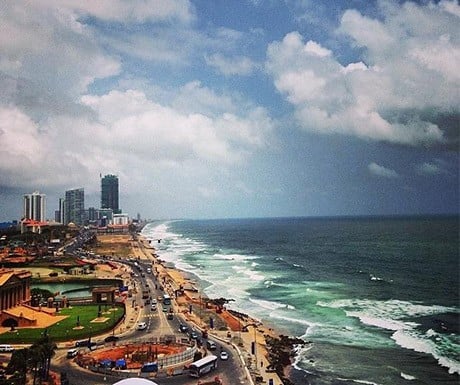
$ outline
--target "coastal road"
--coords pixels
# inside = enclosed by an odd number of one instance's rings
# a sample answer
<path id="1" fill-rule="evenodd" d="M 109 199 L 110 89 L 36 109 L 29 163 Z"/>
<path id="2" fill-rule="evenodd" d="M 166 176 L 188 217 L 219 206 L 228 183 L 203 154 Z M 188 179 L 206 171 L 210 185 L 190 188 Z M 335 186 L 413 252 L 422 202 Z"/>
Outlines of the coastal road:
<path id="1" fill-rule="evenodd" d="M 140 308 L 139 322 L 146 322 L 148 326 L 145 331 L 138 331 L 135 324 L 129 333 L 125 333 L 117 345 L 125 344 L 130 342 L 151 341 L 156 337 L 174 335 L 178 338 L 188 338 L 184 334 L 179 332 L 179 323 L 185 323 L 175 315 L 173 320 L 167 320 L 165 312 L 162 311 L 162 303 L 158 301 L 157 310 L 151 311 L 151 304 L 145 305 L 145 299 L 141 299 L 142 288 L 148 288 L 153 299 L 164 293 L 159 289 L 160 285 L 153 274 L 147 273 L 147 268 L 152 265 L 144 259 L 140 263 L 139 277 L 133 277 L 139 294 L 133 299 Z M 52 361 L 52 369 L 57 372 L 65 372 L 70 385 L 93 385 L 112 384 L 121 379 L 115 376 L 103 375 L 95 373 L 80 367 L 72 360 L 66 358 L 67 349 L 59 349 Z M 209 380 L 218 374 L 223 380 L 225 385 L 239 385 L 250 384 L 245 377 L 245 371 L 234 349 L 226 345 L 221 348 L 228 352 L 230 359 L 223 361 L 219 359 L 217 370 L 203 377 L 202 380 Z M 198 380 L 185 375 L 160 378 L 153 380 L 160 385 L 183 385 L 196 384 Z M 218 340 L 214 340 L 217 344 L 217 349 L 211 353 L 220 356 L 221 346 Z M 95 337 L 94 340 L 104 339 Z M 127 306 L 132 306 L 131 301 Z M 188 325 L 191 330 L 192 325 Z"/>

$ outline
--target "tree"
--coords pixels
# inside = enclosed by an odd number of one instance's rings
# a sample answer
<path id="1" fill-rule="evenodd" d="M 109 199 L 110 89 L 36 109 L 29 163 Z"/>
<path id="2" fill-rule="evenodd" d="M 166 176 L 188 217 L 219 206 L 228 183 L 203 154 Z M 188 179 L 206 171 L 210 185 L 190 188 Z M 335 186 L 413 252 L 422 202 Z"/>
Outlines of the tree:
<path id="1" fill-rule="evenodd" d="M 28 349 L 22 349 L 18 350 L 14 350 L 12 354 L 5 373 L 11 374 L 15 374 L 15 384 L 22 385 L 26 383 L 26 378 L 28 355 Z"/>
<path id="2" fill-rule="evenodd" d="M 36 378 L 36 371 L 40 371 L 41 375 L 41 379 L 46 380 L 48 379 L 51 362 L 52 357 L 55 355 L 55 350 L 57 349 L 57 345 L 55 344 L 47 333 L 45 333 L 42 338 L 41 338 L 32 345 L 31 348 L 34 358 L 33 366 L 35 367 L 34 380 L 34 385 Z"/>
<path id="3" fill-rule="evenodd" d="M 43 352 L 40 346 L 35 344 L 29 348 L 29 360 L 28 365 L 30 369 L 33 373 L 33 385 L 37 384 L 36 383 L 38 373 L 42 373 Z"/>

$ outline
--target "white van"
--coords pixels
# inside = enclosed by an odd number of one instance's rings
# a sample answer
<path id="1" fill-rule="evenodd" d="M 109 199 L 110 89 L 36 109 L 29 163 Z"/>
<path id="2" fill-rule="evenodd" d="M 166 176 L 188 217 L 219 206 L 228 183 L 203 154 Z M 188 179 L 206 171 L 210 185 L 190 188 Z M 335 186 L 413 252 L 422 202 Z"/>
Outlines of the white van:
<path id="1" fill-rule="evenodd" d="M 14 349 L 11 345 L 7 344 L 4 344 L 0 345 L 0 352 L 10 352 L 14 351 Z"/>
<path id="2" fill-rule="evenodd" d="M 79 351 L 78 349 L 74 348 L 73 349 L 69 349 L 67 352 L 67 358 L 73 358 L 77 356 Z"/>

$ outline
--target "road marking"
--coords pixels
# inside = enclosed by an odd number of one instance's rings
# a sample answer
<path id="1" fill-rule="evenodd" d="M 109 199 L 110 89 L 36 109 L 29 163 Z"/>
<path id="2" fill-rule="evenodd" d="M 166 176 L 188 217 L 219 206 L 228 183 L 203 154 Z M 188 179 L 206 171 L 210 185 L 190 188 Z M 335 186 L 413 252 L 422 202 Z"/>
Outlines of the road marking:
<path id="1" fill-rule="evenodd" d="M 146 314 L 148 315 L 143 315 L 142 318 L 157 318 L 158 316 L 158 314 Z"/>

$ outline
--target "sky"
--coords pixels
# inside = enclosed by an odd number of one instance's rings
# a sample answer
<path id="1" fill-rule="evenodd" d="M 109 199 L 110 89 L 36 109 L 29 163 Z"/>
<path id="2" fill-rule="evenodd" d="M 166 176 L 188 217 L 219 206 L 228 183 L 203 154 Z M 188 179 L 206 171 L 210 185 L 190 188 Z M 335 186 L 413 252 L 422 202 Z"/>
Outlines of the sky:
<path id="1" fill-rule="evenodd" d="M 0 4 L 0 222 L 22 218 L 22 195 L 38 191 L 47 195 L 47 217 L 51 219 L 67 189 L 85 188 L 85 207 L 100 207 L 100 175 L 114 174 L 119 177 L 121 207 L 124 213 L 149 219 L 361 215 L 459 214 L 460 56 L 460 7 L 458 1 L 332 0 L 98 0 L 14 0 Z"/>

